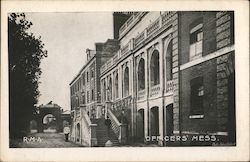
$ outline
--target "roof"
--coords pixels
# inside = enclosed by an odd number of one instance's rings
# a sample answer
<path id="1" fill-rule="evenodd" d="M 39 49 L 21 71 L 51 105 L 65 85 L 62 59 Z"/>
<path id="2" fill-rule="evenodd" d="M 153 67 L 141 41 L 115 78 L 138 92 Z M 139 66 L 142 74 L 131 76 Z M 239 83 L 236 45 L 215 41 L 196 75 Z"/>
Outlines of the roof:
<path id="1" fill-rule="evenodd" d="M 40 108 L 62 108 L 58 105 L 53 103 L 52 102 L 51 100 L 48 104 L 44 105 L 43 104 L 38 107 Z"/>

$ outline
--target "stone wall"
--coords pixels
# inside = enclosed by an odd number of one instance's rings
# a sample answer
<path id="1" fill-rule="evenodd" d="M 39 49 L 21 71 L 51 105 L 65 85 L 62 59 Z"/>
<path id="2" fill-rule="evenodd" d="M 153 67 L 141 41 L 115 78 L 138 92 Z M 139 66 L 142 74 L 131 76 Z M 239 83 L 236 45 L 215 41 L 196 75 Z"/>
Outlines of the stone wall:
<path id="1" fill-rule="evenodd" d="M 227 132 L 228 130 L 228 124 L 229 120 L 228 111 L 228 76 L 232 73 L 234 73 L 234 52 L 232 52 L 221 56 L 217 58 L 217 108 L 218 130 L 222 132 Z M 225 47 L 229 46 L 234 43 L 234 37 L 233 16 L 233 12 L 218 12 L 216 15 L 217 20 L 216 23 L 216 40 L 217 44 L 216 45 L 217 49 L 221 49 Z"/>
<path id="2" fill-rule="evenodd" d="M 178 39 L 179 41 L 178 36 L 179 38 L 178 33 L 179 35 L 178 30 L 179 25 L 178 23 L 178 19 L 179 13 L 178 15 L 177 11 L 173 17 L 173 45 L 172 49 L 173 53 L 172 52 L 173 68 L 173 82 L 175 89 L 174 87 L 173 96 L 174 100 L 173 107 L 173 114 L 174 134 L 179 134 L 179 85 L 179 55 L 178 44 L 179 46 Z"/>

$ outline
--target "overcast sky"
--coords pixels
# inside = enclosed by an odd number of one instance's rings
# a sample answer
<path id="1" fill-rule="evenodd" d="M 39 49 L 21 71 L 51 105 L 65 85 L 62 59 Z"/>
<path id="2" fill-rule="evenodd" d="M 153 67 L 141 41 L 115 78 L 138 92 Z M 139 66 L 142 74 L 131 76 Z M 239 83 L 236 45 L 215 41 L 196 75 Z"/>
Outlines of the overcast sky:
<path id="1" fill-rule="evenodd" d="M 32 22 L 34 25 L 30 28 L 30 32 L 33 32 L 37 37 L 40 35 L 42 40 L 45 44 L 45 48 L 48 52 L 48 57 L 42 60 L 41 65 L 42 74 L 41 76 L 39 88 L 41 96 L 39 98 L 39 104 L 46 104 L 50 101 L 52 101 L 60 106 L 65 110 L 70 110 L 70 93 L 69 84 L 82 67 L 86 62 L 86 56 L 85 52 L 87 48 L 94 49 L 94 42 L 105 42 L 109 38 L 113 38 L 113 21 L 111 12 L 107 12 L 103 13 L 99 12 L 92 12 L 90 13 L 26 13 L 26 19 Z"/>

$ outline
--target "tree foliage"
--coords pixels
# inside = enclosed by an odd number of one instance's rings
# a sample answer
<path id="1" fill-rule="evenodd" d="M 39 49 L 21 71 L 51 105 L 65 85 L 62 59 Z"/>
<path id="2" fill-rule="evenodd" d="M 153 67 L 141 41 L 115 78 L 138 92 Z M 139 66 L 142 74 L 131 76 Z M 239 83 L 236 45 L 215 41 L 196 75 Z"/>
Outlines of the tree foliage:
<path id="1" fill-rule="evenodd" d="M 34 104 L 37 104 L 39 93 L 38 87 L 39 83 L 39 79 L 42 73 L 40 67 L 41 59 L 47 56 L 47 52 L 44 48 L 44 44 L 41 39 L 41 37 L 35 37 L 33 33 L 28 32 L 28 29 L 32 26 L 32 22 L 27 21 L 24 13 L 11 13 L 8 17 L 8 41 L 9 75 L 9 89 L 10 123 L 10 135 L 13 136 L 21 135 L 21 132 L 27 130 L 31 118 L 35 110 Z"/>

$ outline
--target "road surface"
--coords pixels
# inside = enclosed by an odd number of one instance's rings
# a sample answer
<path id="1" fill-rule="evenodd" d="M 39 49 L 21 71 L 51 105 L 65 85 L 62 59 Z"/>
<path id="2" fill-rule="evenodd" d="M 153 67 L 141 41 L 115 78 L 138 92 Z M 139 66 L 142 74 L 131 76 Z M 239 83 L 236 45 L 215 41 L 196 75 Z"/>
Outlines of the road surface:
<path id="1" fill-rule="evenodd" d="M 70 142 L 66 142 L 64 139 L 64 134 L 62 133 L 57 133 L 54 132 L 50 133 L 33 133 L 22 139 L 18 140 L 11 140 L 10 145 L 10 147 L 19 148 L 56 148 L 73 147 L 84 147 L 80 145 L 79 145 L 69 141 Z"/>

